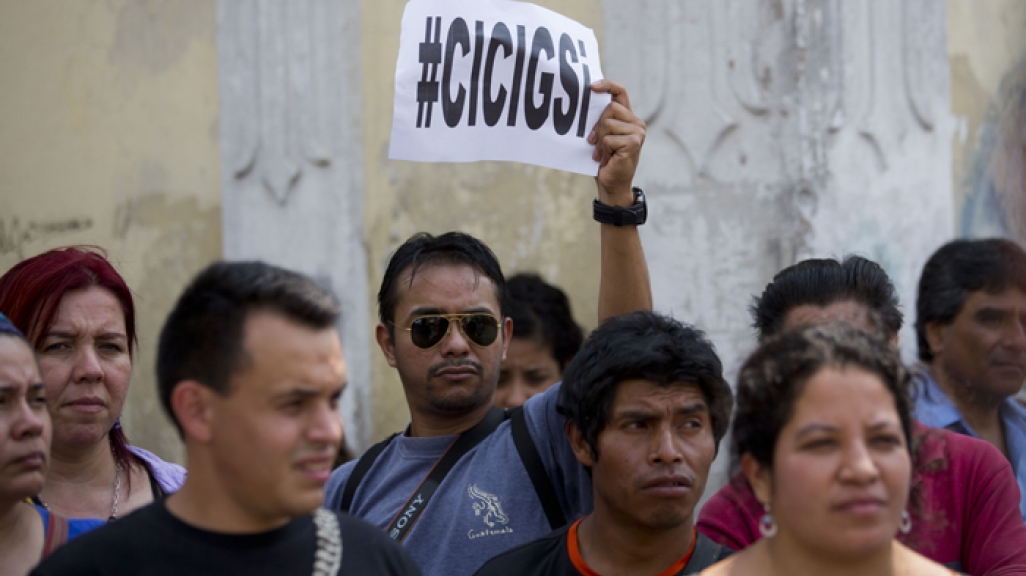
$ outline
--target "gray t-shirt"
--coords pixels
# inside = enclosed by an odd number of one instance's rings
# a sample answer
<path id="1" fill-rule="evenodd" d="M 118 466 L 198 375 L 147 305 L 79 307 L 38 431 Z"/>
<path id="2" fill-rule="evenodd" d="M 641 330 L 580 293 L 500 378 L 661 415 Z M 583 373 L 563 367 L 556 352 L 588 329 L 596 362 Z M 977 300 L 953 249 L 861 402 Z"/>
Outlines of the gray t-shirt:
<path id="1" fill-rule="evenodd" d="M 403 543 L 426 576 L 469 576 L 495 555 L 532 540 L 551 531 L 540 502 L 516 449 L 507 419 L 492 434 L 462 457 L 444 479 Z M 350 513 L 385 529 L 419 485 L 456 436 L 413 438 L 400 435 L 382 452 L 355 492 Z M 565 419 L 555 410 L 560 384 L 529 399 L 524 408 L 528 427 L 567 519 L 571 522 L 592 511 L 591 481 L 585 470 L 577 461 L 565 436 Z M 327 485 L 326 507 L 335 510 L 339 507 L 345 483 L 355 465 L 353 460 L 335 471 Z"/>

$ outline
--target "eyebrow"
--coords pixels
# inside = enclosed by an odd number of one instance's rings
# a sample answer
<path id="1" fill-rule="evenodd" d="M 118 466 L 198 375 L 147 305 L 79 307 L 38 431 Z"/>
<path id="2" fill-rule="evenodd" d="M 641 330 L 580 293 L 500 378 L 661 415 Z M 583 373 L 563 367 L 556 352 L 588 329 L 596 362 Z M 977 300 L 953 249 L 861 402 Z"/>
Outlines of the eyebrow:
<path id="1" fill-rule="evenodd" d="M 798 440 L 805 436 L 818 432 L 835 433 L 839 431 L 838 427 L 828 425 L 819 423 L 815 423 L 802 428 L 796 432 L 795 436 Z M 888 421 L 880 421 L 868 426 L 866 430 L 875 431 L 884 430 L 893 427 L 895 423 Z"/>
<path id="2" fill-rule="evenodd" d="M 27 391 L 30 393 L 39 391 L 45 389 L 45 385 L 41 382 L 29 384 Z M 16 391 L 17 386 L 4 385 L 0 385 L 0 394 L 4 394 Z"/>
<path id="3" fill-rule="evenodd" d="M 806 426 L 800 429 L 796 432 L 795 437 L 799 439 L 817 432 L 835 433 L 840 429 L 837 427 L 819 423 L 815 423 Z"/>
<path id="4" fill-rule="evenodd" d="M 78 332 L 65 331 L 59 330 L 54 330 L 46 333 L 46 338 L 54 337 L 61 338 L 74 338 L 80 335 Z M 127 339 L 127 334 L 114 331 L 116 332 L 103 332 L 96 337 L 99 339 Z"/>
<path id="5" fill-rule="evenodd" d="M 664 413 L 656 410 L 647 411 L 642 409 L 628 409 L 614 415 L 615 419 L 641 420 L 654 419 L 659 417 Z M 673 412 L 674 415 L 683 415 L 685 416 L 704 413 L 708 413 L 708 406 L 703 402 L 695 402 L 682 407 Z"/>
<path id="6" fill-rule="evenodd" d="M 272 397 L 275 401 L 287 398 L 312 398 L 320 396 L 325 392 L 323 390 L 299 386 L 276 394 Z M 332 395 L 341 394 L 348 385 L 348 382 L 343 382 L 330 391 Z"/>
<path id="7" fill-rule="evenodd" d="M 450 313 L 443 309 L 435 307 L 417 307 L 410 311 L 408 317 L 416 317 L 428 315 L 447 315 Z M 481 313 L 495 315 L 495 313 L 490 309 L 486 307 L 475 307 L 456 313 L 459 314 L 476 314 Z"/>

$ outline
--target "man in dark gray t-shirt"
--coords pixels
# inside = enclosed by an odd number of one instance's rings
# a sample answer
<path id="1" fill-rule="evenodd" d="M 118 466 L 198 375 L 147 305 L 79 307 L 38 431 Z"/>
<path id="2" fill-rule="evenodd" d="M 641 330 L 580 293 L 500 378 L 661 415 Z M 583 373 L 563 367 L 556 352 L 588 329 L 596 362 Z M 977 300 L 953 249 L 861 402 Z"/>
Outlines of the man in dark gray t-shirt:
<path id="1" fill-rule="evenodd" d="M 678 576 L 697 573 L 732 553 L 696 532 L 693 512 L 704 490 L 710 467 L 729 422 L 733 399 L 714 348 L 700 331 L 654 312 L 639 312 L 614 318 L 594 330 L 566 370 L 559 395 L 559 409 L 568 421 L 567 432 L 577 460 L 590 469 L 595 511 L 568 526 L 506 552 L 488 561 L 475 576 L 577 576 L 599 574 L 654 574 Z"/>
<path id="2" fill-rule="evenodd" d="M 188 475 L 180 491 L 64 545 L 37 568 L 36 576 L 67 575 L 165 575 L 280 574 L 417 576 L 420 572 L 403 549 L 364 521 L 322 509 L 324 486 L 343 434 L 337 404 L 346 382 L 346 366 L 336 325 L 340 314 L 337 300 L 308 277 L 259 262 L 219 262 L 200 273 L 178 299 L 161 332 L 157 356 L 158 391 L 162 404 L 184 439 Z"/>

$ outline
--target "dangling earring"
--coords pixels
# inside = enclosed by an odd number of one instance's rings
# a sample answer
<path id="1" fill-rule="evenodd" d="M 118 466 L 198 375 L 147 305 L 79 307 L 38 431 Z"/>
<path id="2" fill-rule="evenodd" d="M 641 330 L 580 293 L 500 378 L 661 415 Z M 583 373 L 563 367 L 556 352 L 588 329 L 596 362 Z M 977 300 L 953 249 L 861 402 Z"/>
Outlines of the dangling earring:
<path id="1" fill-rule="evenodd" d="M 909 513 L 907 510 L 903 510 L 901 521 L 899 525 L 899 529 L 902 534 L 909 534 L 912 528 L 912 521 Z"/>
<path id="2" fill-rule="evenodd" d="M 771 508 L 769 504 L 764 505 L 764 513 L 759 522 L 759 530 L 764 538 L 771 538 L 777 534 L 778 528 L 777 524 L 771 513 Z"/>

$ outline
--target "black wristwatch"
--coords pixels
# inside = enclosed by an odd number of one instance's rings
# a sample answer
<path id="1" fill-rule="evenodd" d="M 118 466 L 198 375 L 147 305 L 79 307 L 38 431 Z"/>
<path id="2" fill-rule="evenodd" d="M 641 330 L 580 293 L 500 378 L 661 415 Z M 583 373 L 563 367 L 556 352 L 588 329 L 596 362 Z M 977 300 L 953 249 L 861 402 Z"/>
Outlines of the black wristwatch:
<path id="1" fill-rule="evenodd" d="M 597 222 L 617 226 L 636 226 L 644 224 L 647 220 L 647 205 L 644 193 L 639 187 L 633 187 L 634 203 L 631 207 L 610 206 L 601 202 L 596 198 L 593 203 L 593 217 Z"/>

